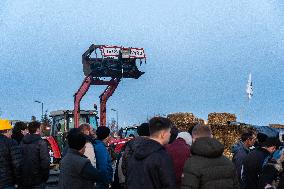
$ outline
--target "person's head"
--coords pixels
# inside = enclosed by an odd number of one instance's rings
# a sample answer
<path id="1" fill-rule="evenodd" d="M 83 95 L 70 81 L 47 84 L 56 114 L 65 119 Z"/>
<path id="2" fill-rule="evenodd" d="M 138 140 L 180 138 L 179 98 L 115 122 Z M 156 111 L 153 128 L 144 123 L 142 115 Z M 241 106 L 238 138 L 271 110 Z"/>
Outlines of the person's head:
<path id="1" fill-rule="evenodd" d="M 169 143 L 170 144 L 177 138 L 179 131 L 177 127 L 173 126 L 171 129 L 170 134 L 171 132 Z"/>
<path id="2" fill-rule="evenodd" d="M 246 132 L 241 135 L 241 140 L 246 147 L 248 148 L 252 146 L 253 146 L 256 141 L 257 138 L 256 137 L 254 133 L 252 132 Z"/>
<path id="3" fill-rule="evenodd" d="M 28 133 L 28 128 L 26 123 L 19 121 L 21 122 L 16 122 L 15 124 L 12 132 L 14 132 L 12 133 L 16 135 L 20 134 L 25 135 Z"/>
<path id="4" fill-rule="evenodd" d="M 106 141 L 109 136 L 110 132 L 110 129 L 109 128 L 104 126 L 100 126 L 96 131 L 97 139 L 102 141 Z"/>
<path id="5" fill-rule="evenodd" d="M 168 118 L 160 117 L 155 117 L 151 119 L 150 118 L 149 125 L 150 137 L 158 142 L 163 145 L 168 144 L 170 137 L 171 133 L 170 132 L 173 125 L 173 124 Z"/>
<path id="6" fill-rule="evenodd" d="M 192 145 L 192 136 L 187 132 L 180 132 L 179 134 L 178 132 L 177 139 L 179 138 L 183 138 L 181 139 L 185 140 L 186 144 L 190 146 Z"/>
<path id="7" fill-rule="evenodd" d="M 86 123 L 84 123 L 82 124 L 77 128 L 81 131 L 79 132 L 83 133 L 85 135 L 89 136 L 91 131 L 91 127 L 90 124 Z"/>
<path id="8" fill-rule="evenodd" d="M 260 146 L 268 137 L 266 134 L 262 133 L 258 133 L 257 136 L 257 141 Z"/>
<path id="9" fill-rule="evenodd" d="M 265 149 L 270 153 L 272 154 L 274 152 L 279 148 L 280 144 L 280 142 L 278 138 L 276 137 L 268 137 L 261 145 L 261 147 Z"/>
<path id="10" fill-rule="evenodd" d="M 37 121 L 33 121 L 29 123 L 28 126 L 28 130 L 30 134 L 40 134 L 40 129 L 41 123 Z"/>
<path id="11" fill-rule="evenodd" d="M 212 138 L 213 137 L 212 134 L 211 130 L 207 125 L 199 123 L 200 124 L 198 124 L 195 126 L 194 127 L 192 130 L 192 139 L 194 143 L 197 138 L 208 137 Z"/>
<path id="12" fill-rule="evenodd" d="M 80 129 L 76 128 L 72 128 L 74 129 L 70 129 L 70 131 L 68 133 L 67 138 L 68 144 L 71 149 L 74 149 L 78 151 L 79 153 L 84 154 L 85 150 L 86 138 L 83 133 L 81 133 Z"/>
<path id="13" fill-rule="evenodd" d="M 139 136 L 150 136 L 149 127 L 149 123 L 143 123 L 137 128 L 137 132 Z"/>
<path id="14" fill-rule="evenodd" d="M 9 138 L 11 138 L 12 132 L 12 126 L 9 121 L 10 120 L 0 119 L 0 134 L 1 134 Z"/>

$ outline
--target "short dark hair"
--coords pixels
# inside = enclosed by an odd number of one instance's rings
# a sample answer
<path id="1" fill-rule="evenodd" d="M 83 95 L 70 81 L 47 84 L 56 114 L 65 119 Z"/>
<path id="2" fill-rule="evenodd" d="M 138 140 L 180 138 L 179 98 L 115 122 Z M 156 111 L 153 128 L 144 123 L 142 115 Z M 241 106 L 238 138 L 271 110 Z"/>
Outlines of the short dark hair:
<path id="1" fill-rule="evenodd" d="M 28 124 L 28 129 L 30 134 L 34 134 L 36 131 L 36 130 L 40 128 L 41 123 L 37 121 L 33 121 Z"/>
<path id="2" fill-rule="evenodd" d="M 27 129 L 27 124 L 25 122 L 19 121 L 20 122 L 16 122 L 13 128 L 13 134 L 17 134 L 22 132 L 20 131 Z"/>
<path id="3" fill-rule="evenodd" d="M 76 128 L 72 128 L 68 133 L 67 138 L 69 147 L 76 150 L 80 150 L 85 146 L 86 142 L 86 137 L 82 134 L 84 133 L 81 133 L 80 129 Z"/>
<path id="4" fill-rule="evenodd" d="M 149 123 L 149 127 L 150 135 L 156 134 L 158 132 L 162 130 L 168 129 L 172 128 L 173 124 L 170 120 L 170 119 L 163 117 L 152 117 L 154 118 L 150 119 Z"/>
<path id="5" fill-rule="evenodd" d="M 195 125 L 193 129 L 192 130 L 192 136 L 196 138 L 203 137 L 210 137 L 212 134 L 212 132 L 210 128 L 207 125 L 200 123 L 196 125 Z"/>
<path id="6" fill-rule="evenodd" d="M 248 140 L 248 139 L 252 139 L 254 134 L 253 132 L 246 132 L 242 134 L 241 137 L 241 141 L 244 142 Z"/>
<path id="7" fill-rule="evenodd" d="M 270 137 L 266 138 L 266 140 L 260 145 L 263 147 L 270 147 L 275 146 L 277 149 L 281 144 L 279 138 L 275 137 Z"/>

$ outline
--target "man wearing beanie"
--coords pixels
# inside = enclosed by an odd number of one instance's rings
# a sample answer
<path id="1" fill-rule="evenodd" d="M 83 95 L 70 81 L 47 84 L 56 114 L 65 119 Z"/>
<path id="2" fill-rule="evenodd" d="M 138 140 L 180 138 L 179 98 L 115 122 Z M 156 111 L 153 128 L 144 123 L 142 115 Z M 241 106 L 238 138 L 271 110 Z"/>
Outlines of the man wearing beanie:
<path id="1" fill-rule="evenodd" d="M 96 164 L 97 169 L 99 169 L 104 175 L 105 180 L 106 178 L 106 183 L 101 182 L 97 182 L 96 184 L 96 188 L 99 189 L 105 189 L 109 188 L 109 184 L 111 184 L 113 176 L 113 172 L 111 158 L 109 153 L 106 147 L 106 144 L 110 133 L 110 129 L 107 127 L 101 126 L 100 128 L 99 126 L 96 132 L 97 138 L 94 145 L 95 146 Z"/>
<path id="2" fill-rule="evenodd" d="M 125 176 L 124 177 L 123 181 L 120 182 L 124 184 L 128 181 L 127 180 L 128 177 L 127 172 L 128 160 L 133 154 L 136 148 L 145 140 L 150 136 L 149 128 L 149 124 L 147 123 L 143 123 L 137 128 L 137 132 L 139 136 L 134 139 L 131 140 L 126 143 L 124 150 L 122 153 L 122 157 L 120 160 L 120 164 L 118 167 L 119 170 L 120 168 L 122 173 L 121 177 Z"/>
<path id="3" fill-rule="evenodd" d="M 93 167 L 89 159 L 83 155 L 85 150 L 85 146 L 86 140 L 85 136 L 81 133 L 79 129 L 75 128 L 69 131 L 67 138 L 69 147 L 67 153 L 61 161 L 60 164 L 60 168 L 59 183 L 58 188 L 61 189 L 94 189 L 94 182 L 104 182 L 104 175 L 99 171 Z"/>
<path id="4" fill-rule="evenodd" d="M 171 157 L 172 158 L 175 172 L 176 180 L 176 184 L 178 189 L 180 188 L 181 182 L 181 178 L 183 171 L 184 165 L 186 161 L 190 156 L 190 147 L 192 143 L 192 139 L 191 135 L 187 132 L 181 132 L 177 134 L 177 139 L 172 142 L 172 143 L 165 146 L 166 149 L 168 153 Z"/>

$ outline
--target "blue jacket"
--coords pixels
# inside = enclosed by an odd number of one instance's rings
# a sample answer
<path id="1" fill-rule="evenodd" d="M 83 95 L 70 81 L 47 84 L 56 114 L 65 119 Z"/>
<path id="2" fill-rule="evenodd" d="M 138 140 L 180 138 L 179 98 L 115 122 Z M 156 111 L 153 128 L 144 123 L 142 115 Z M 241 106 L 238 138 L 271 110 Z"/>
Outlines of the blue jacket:
<path id="1" fill-rule="evenodd" d="M 104 142 L 100 141 L 101 140 L 96 140 L 94 144 L 95 149 L 96 161 L 96 168 L 101 171 L 104 175 L 106 179 L 106 181 L 110 184 L 112 181 L 113 175 L 113 171 L 111 159 L 110 155 L 108 151 Z M 96 188 L 100 189 L 107 188 L 109 187 L 102 183 L 97 183 L 97 184 Z"/>

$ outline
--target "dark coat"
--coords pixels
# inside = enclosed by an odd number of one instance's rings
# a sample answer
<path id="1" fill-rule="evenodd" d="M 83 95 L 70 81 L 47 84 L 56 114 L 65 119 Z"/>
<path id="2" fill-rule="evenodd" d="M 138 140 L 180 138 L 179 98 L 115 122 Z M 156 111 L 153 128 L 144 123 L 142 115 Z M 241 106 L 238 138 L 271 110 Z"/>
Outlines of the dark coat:
<path id="1" fill-rule="evenodd" d="M 284 170 L 280 176 L 280 179 L 277 189 L 283 189 L 284 187 Z"/>
<path id="2" fill-rule="evenodd" d="M 36 186 L 46 182 L 48 179 L 49 175 L 49 171 L 50 159 L 49 152 L 47 144 L 40 136 L 41 135 L 33 134 L 27 134 L 23 139 L 20 146 L 21 146 L 23 153 L 23 167 L 21 181 L 21 185 L 26 186 Z"/>
<path id="3" fill-rule="evenodd" d="M 94 182 L 105 182 L 104 175 L 99 171 L 95 168 L 92 165 L 89 159 L 83 155 L 81 155 L 78 151 L 71 148 L 69 148 L 66 154 L 63 158 L 60 163 L 60 171 L 58 189 L 93 189 L 94 187 Z"/>
<path id="4" fill-rule="evenodd" d="M 239 187 L 238 181 L 235 168 L 232 162 L 227 158 L 223 155 L 224 147 L 220 142 L 213 138 L 203 137 L 205 138 L 199 138 L 195 141 L 191 147 L 191 157 L 186 161 L 184 169 L 184 176 L 182 180 L 181 188 L 184 189 L 238 189 Z"/>
<path id="5" fill-rule="evenodd" d="M 250 151 L 249 149 L 244 146 L 243 142 L 240 141 L 239 143 L 235 144 L 232 148 L 233 157 L 232 160 L 236 168 L 238 179 L 240 183 L 241 185 L 242 183 L 241 176 L 241 172 L 244 159 L 246 158 Z"/>
<path id="6" fill-rule="evenodd" d="M 147 140 L 142 140 L 135 150 L 132 156 L 128 157 L 127 173 L 128 177 L 127 182 L 127 188 L 130 189 L 176 189 L 175 182 L 175 177 L 172 162 L 170 157 L 163 146 L 159 143 L 154 140 L 150 139 L 145 139 Z"/>
<path id="7" fill-rule="evenodd" d="M 186 161 L 190 156 L 190 147 L 183 138 L 178 138 L 170 144 L 166 145 L 166 150 L 171 157 L 173 162 L 175 172 L 176 180 L 176 184 L 177 188 L 180 188 L 181 182 L 181 178 L 183 171 L 184 165 Z"/>
<path id="8" fill-rule="evenodd" d="M 262 171 L 264 160 L 271 154 L 266 150 L 260 147 L 251 152 L 249 154 L 245 159 L 243 162 L 243 172 L 242 179 L 244 183 L 244 188 L 247 189 L 257 189 L 259 181 L 259 177 Z"/>
<path id="9" fill-rule="evenodd" d="M 0 188 L 8 187 L 17 184 L 21 175 L 20 174 L 22 159 L 22 157 L 20 149 L 16 141 L 12 140 L 1 134 L 0 135 Z"/>

